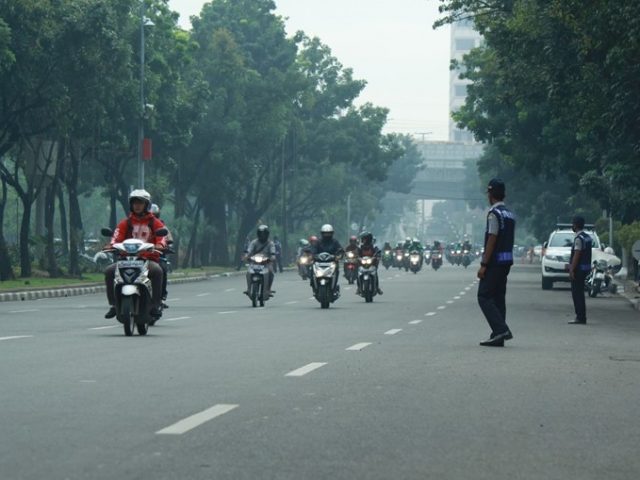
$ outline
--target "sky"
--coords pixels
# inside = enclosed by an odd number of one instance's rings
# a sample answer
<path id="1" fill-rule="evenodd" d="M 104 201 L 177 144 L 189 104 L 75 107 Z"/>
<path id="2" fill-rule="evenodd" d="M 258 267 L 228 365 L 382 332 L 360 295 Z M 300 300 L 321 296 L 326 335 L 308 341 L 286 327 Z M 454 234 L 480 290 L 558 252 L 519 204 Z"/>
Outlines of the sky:
<path id="1" fill-rule="evenodd" d="M 367 80 L 367 86 L 357 103 L 369 102 L 390 109 L 387 131 L 409 134 L 429 140 L 447 140 L 449 112 L 449 77 L 450 39 L 448 26 L 433 31 L 432 24 L 439 17 L 437 0 L 276 0 L 276 13 L 285 18 L 289 36 L 302 29 L 308 36 L 316 36 L 332 50 L 334 56 L 346 67 L 352 68 L 356 78 Z M 200 13 L 204 0 L 169 0 L 170 8 L 180 13 L 180 26 L 190 28 L 189 17 Z M 425 137 L 416 133 L 428 133 Z"/>

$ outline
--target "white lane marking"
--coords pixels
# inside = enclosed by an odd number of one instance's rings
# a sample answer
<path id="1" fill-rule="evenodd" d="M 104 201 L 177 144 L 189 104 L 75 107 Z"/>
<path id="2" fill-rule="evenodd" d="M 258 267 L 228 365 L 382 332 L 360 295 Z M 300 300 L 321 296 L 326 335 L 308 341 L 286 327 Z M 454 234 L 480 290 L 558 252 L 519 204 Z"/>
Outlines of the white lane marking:
<path id="1" fill-rule="evenodd" d="M 102 330 L 116 328 L 119 326 L 117 325 L 112 325 L 108 326 L 105 326 L 89 328 L 88 330 Z"/>
<path id="2" fill-rule="evenodd" d="M 87 383 L 85 384 L 97 383 L 97 381 L 95 380 L 80 380 L 80 383 Z"/>
<path id="3" fill-rule="evenodd" d="M 428 317 L 432 316 L 435 316 L 436 314 L 436 312 L 429 312 L 424 315 Z"/>
<path id="4" fill-rule="evenodd" d="M 362 343 L 358 343 L 347 348 L 346 351 L 360 351 L 369 346 L 373 344 L 369 342 L 364 342 Z"/>
<path id="5" fill-rule="evenodd" d="M 414 325 L 416 325 L 422 323 L 422 320 L 412 320 L 414 321 L 410 321 L 409 324 Z"/>
<path id="6" fill-rule="evenodd" d="M 457 300 L 461 299 L 461 296 L 454 296 L 454 298 L 453 296 L 454 300 Z"/>
<path id="7" fill-rule="evenodd" d="M 402 329 L 391 329 L 384 333 L 386 335 L 394 335 L 402 331 Z"/>
<path id="8" fill-rule="evenodd" d="M 438 306 L 437 308 L 438 310 L 442 310 L 446 309 L 446 306 Z"/>
<path id="9" fill-rule="evenodd" d="M 309 297 L 308 300 L 313 300 L 316 298 L 314 297 Z"/>
<path id="10" fill-rule="evenodd" d="M 9 311 L 8 313 L 14 314 L 21 313 L 37 312 L 40 310 L 38 309 L 25 309 L 23 310 L 19 310 Z"/>
<path id="11" fill-rule="evenodd" d="M 292 377 L 300 377 L 305 375 L 328 364 L 325 362 L 313 362 L 302 367 L 285 374 L 285 376 Z"/>
<path id="12" fill-rule="evenodd" d="M 86 305 L 80 305 L 73 308 L 80 309 L 85 309 L 89 307 Z"/>
<path id="13" fill-rule="evenodd" d="M 173 298 L 171 299 L 167 299 L 166 302 L 175 302 L 183 300 L 180 298 Z"/>
<path id="14" fill-rule="evenodd" d="M 218 314 L 230 314 L 237 313 L 237 311 L 222 311 L 218 312 Z"/>
<path id="15" fill-rule="evenodd" d="M 22 336 L 16 336 L 0 337 L 0 341 L 12 340 L 16 339 L 33 338 L 33 336 L 31 335 L 24 335 Z"/>
<path id="16" fill-rule="evenodd" d="M 285 305 L 291 305 L 299 303 L 298 301 L 289 301 L 291 302 L 286 302 Z"/>
<path id="17" fill-rule="evenodd" d="M 163 319 L 162 322 L 174 322 L 182 320 L 186 320 L 191 318 L 193 317 L 186 316 L 182 316 L 184 317 L 180 317 L 165 319 Z"/>
<path id="18" fill-rule="evenodd" d="M 452 304 L 455 302 L 451 300 L 449 300 L 445 302 L 448 304 Z"/>
<path id="19" fill-rule="evenodd" d="M 466 293 L 466 291 L 463 291 L 459 292 L 459 295 L 465 295 Z"/>
<path id="20" fill-rule="evenodd" d="M 226 289 L 225 292 L 232 292 L 236 290 L 235 288 L 228 288 L 230 289 Z"/>
<path id="21" fill-rule="evenodd" d="M 224 404 L 219 404 L 179 421 L 167 427 L 156 432 L 156 434 L 163 435 L 181 435 L 215 418 L 225 414 L 237 408 L 240 405 Z"/>
<path id="22" fill-rule="evenodd" d="M 204 293 L 196 295 L 198 297 L 203 297 L 211 295 L 210 293 Z"/>

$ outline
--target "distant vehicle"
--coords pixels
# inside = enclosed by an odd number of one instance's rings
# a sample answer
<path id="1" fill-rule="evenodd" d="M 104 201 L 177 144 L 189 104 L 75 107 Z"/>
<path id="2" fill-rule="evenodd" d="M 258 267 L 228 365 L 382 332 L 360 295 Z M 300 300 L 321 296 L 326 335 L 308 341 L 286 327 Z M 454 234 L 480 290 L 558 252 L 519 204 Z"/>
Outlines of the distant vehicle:
<path id="1" fill-rule="evenodd" d="M 555 282 L 570 282 L 569 271 L 570 256 L 575 234 L 571 229 L 571 225 L 565 224 L 558 224 L 555 230 L 550 234 L 549 239 L 543 246 L 545 249 L 545 254 L 542 259 L 541 266 L 542 280 L 541 285 L 543 290 L 548 290 L 552 289 Z M 590 235 L 593 241 L 592 257 L 592 261 L 596 262 L 601 260 L 605 261 L 615 274 L 621 267 L 621 260 L 613 254 L 605 252 L 597 235 L 593 229 L 593 225 L 585 225 L 585 232 Z"/>
<path id="2" fill-rule="evenodd" d="M 534 256 L 539 257 L 541 257 L 543 249 L 544 248 L 543 245 L 536 245 L 533 250 Z M 573 232 L 571 230 L 571 232 L 573 236 Z"/>

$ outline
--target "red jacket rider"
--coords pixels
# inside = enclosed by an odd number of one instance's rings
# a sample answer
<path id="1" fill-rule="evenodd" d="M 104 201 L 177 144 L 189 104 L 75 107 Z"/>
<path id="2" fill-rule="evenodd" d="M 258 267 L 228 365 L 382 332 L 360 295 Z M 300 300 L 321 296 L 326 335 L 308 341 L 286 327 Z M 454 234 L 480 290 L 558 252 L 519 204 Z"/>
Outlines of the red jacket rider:
<path id="1" fill-rule="evenodd" d="M 167 245 L 165 237 L 156 237 L 154 232 L 161 228 L 165 228 L 161 220 L 160 220 L 151 213 L 147 212 L 141 216 L 131 212 L 127 218 L 123 220 L 117 225 L 110 242 L 111 247 L 116 243 L 122 243 L 124 240 L 132 238 L 141 240 L 145 242 L 154 244 L 157 250 L 165 250 Z M 140 255 L 144 258 L 159 262 L 160 254 L 156 252 L 145 252 Z"/>

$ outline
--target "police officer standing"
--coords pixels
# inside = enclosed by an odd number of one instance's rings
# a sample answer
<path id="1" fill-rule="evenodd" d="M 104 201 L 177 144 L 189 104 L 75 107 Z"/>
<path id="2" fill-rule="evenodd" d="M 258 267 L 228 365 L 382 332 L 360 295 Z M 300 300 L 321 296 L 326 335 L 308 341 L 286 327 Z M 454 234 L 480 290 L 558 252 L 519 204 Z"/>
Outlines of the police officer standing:
<path id="1" fill-rule="evenodd" d="M 570 324 L 586 324 L 586 309 L 584 288 L 585 280 L 591 269 L 592 249 L 593 242 L 591 237 L 584 231 L 585 219 L 580 216 L 574 216 L 572 223 L 572 228 L 576 235 L 572 247 L 570 261 L 569 272 L 571 283 L 572 296 L 576 315 L 574 321 L 567 322 Z"/>
<path id="2" fill-rule="evenodd" d="M 504 341 L 512 339 L 513 335 L 506 323 L 506 306 L 505 302 L 507 279 L 513 260 L 513 248 L 515 232 L 515 216 L 505 205 L 503 201 L 505 197 L 505 185 L 502 180 L 495 178 L 489 182 L 487 189 L 488 199 L 491 206 L 487 218 L 487 226 L 485 234 L 484 253 L 477 275 L 480 280 L 477 297 L 480 307 L 487 320 L 492 331 L 490 338 L 479 344 L 483 346 L 500 347 L 504 346 Z"/>

